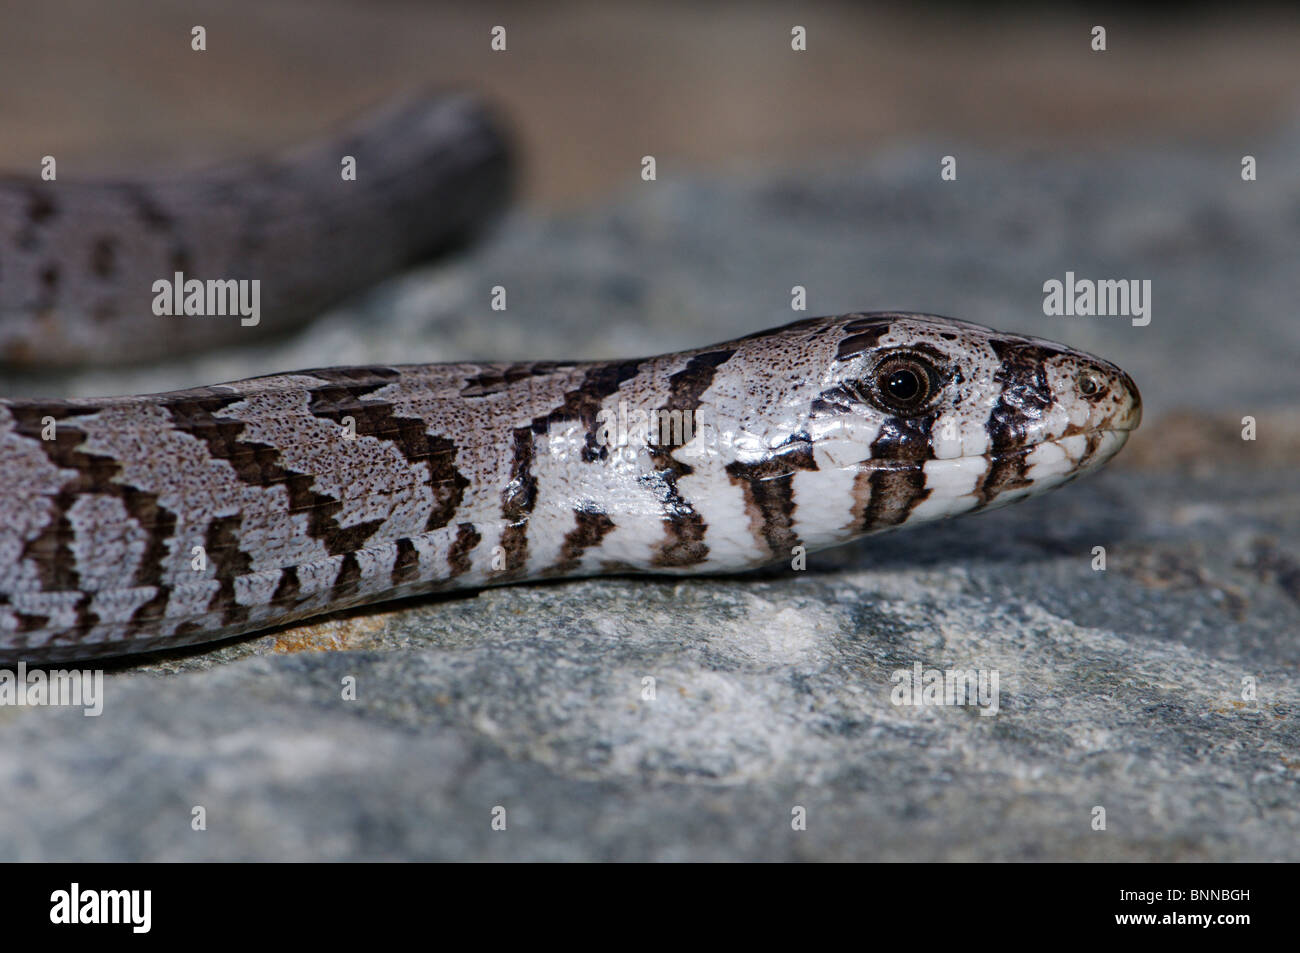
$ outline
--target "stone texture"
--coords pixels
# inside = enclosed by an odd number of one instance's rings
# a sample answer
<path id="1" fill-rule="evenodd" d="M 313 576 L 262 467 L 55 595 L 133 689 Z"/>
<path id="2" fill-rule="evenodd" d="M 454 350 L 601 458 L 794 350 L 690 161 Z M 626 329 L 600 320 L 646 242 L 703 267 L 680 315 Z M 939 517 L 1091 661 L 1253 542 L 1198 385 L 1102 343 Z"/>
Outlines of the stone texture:
<path id="1" fill-rule="evenodd" d="M 110 393 L 183 386 L 297 367 L 376 361 L 625 356 L 705 343 L 788 321 L 791 285 L 808 287 L 809 314 L 868 309 L 930 310 L 1058 339 L 1118 361 L 1143 387 L 1148 421 L 1111 470 L 1047 496 L 992 513 L 881 537 L 810 558 L 808 569 L 681 581 L 626 578 L 525 586 L 406 603 L 108 671 L 105 712 L 0 708 L 0 857 L 7 859 L 805 859 L 1300 860 L 1300 480 L 1296 243 L 1300 233 L 1300 134 L 1259 145 L 1261 182 L 1239 181 L 1239 148 L 1006 158 L 958 153 L 959 181 L 938 182 L 938 148 L 893 153 L 870 163 L 646 184 L 610 206 L 558 219 L 513 218 L 486 247 L 402 278 L 330 315 L 303 335 L 166 367 L 3 382 L 5 393 Z M 1117 318 L 1044 318 L 1041 283 L 1069 270 L 1082 276 L 1152 278 L 1153 322 L 1143 329 Z M 924 667 L 997 669 L 1000 711 L 892 705 L 892 672 Z M 1238 439 L 1243 414 L 1259 417 L 1259 441 Z M 505 285 L 510 309 L 491 312 L 489 289 Z M 206 807 L 208 830 L 191 831 L 192 806 Z M 1106 547 L 1107 571 L 1091 569 L 1093 546 Z M 507 830 L 491 830 L 493 807 L 507 809 Z M 806 808 L 807 830 L 791 830 L 793 807 Z M 1093 807 L 1106 808 L 1107 830 L 1091 829 Z M 1258 698 L 1242 701 L 1244 677 L 1257 680 Z M 355 678 L 356 700 L 340 698 L 347 678 Z"/>

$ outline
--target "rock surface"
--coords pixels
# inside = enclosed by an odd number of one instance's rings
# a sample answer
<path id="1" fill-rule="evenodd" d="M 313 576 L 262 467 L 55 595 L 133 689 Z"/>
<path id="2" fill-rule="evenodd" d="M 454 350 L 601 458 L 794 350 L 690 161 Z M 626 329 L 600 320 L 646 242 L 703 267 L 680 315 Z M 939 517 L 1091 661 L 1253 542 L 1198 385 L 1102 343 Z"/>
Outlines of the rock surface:
<path id="1" fill-rule="evenodd" d="M 1243 184 L 1232 149 L 1010 159 L 960 155 L 958 182 L 938 181 L 938 150 L 919 148 L 862 165 L 755 174 L 741 182 L 649 182 L 614 206 L 556 220 L 511 219 L 491 242 L 456 261 L 410 274 L 330 315 L 303 335 L 161 368 L 6 381 L 5 392 L 105 394 L 168 388 L 300 367 L 377 361 L 628 356 L 708 343 L 791 320 L 790 287 L 806 286 L 810 314 L 873 309 L 929 310 L 1057 339 L 1118 361 L 1143 387 L 1148 422 L 1109 471 L 1005 510 L 891 535 L 810 557 L 808 570 L 676 581 L 624 578 L 514 587 L 362 611 L 274 634 L 109 669 L 101 718 L 66 709 L 0 708 L 0 858 L 34 860 L 363 859 L 1300 860 L 1300 451 L 1296 249 L 1300 231 L 1300 135 L 1290 134 L 1259 148 L 1261 181 Z M 1153 320 L 1043 317 L 1043 282 L 1070 270 L 1082 277 L 1151 278 Z M 999 709 L 893 705 L 893 674 L 922 668 L 996 670 Z M 1258 418 L 1258 441 L 1240 440 L 1240 417 Z M 507 288 L 508 311 L 488 309 L 492 286 Z M 206 809 L 206 831 L 191 830 L 194 807 Z M 1106 571 L 1093 570 L 1093 547 L 1106 547 Z"/>

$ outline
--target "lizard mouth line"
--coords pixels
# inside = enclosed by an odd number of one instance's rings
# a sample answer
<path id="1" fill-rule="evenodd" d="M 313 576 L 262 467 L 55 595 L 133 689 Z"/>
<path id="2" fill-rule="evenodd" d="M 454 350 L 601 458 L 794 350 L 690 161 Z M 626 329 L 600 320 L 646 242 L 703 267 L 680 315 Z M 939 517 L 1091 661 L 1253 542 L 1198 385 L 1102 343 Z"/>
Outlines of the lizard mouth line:
<path id="1" fill-rule="evenodd" d="M 867 460 L 856 463 L 850 468 L 862 471 L 883 472 L 921 472 L 930 464 L 959 466 L 963 464 L 972 465 L 981 462 L 988 466 L 1003 466 L 1018 458 L 1024 458 L 1046 446 L 1054 446 L 1061 450 L 1064 456 L 1072 461 L 1072 470 L 1081 470 L 1109 459 L 1124 446 L 1134 427 L 1103 428 L 1075 433 L 1068 436 L 1045 439 L 1021 447 L 1000 451 L 989 450 L 978 454 L 967 454 L 944 458 L 928 456 L 924 459 L 903 461 Z M 1082 454 L 1073 454 L 1064 442 L 1080 438 L 1084 440 Z"/>
<path id="2" fill-rule="evenodd" d="M 995 465 L 1017 458 L 1026 458 L 1045 447 L 1058 447 L 1076 470 L 1109 459 L 1125 444 L 1133 428 L 1100 428 L 1094 430 L 1084 431 L 1066 436 L 1046 439 L 1017 448 L 1000 452 L 991 450 L 982 454 L 962 456 L 954 459 L 972 460 L 983 459 Z M 1081 451 L 1071 451 L 1075 448 L 1067 442 L 1083 440 Z"/>

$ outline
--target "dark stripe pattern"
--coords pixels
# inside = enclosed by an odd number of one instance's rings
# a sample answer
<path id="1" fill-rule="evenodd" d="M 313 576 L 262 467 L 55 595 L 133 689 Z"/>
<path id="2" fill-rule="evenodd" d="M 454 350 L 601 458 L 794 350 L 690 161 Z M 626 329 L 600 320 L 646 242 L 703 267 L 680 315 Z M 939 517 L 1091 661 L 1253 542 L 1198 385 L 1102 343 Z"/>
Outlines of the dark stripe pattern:
<path id="1" fill-rule="evenodd" d="M 881 530 L 993 503 L 1012 490 L 1062 483 L 1116 451 L 1141 415 L 1136 389 L 1123 371 L 1067 349 L 928 316 L 859 314 L 800 321 L 786 328 L 682 354 L 631 361 L 322 369 L 154 396 L 91 401 L 0 401 L 0 474 L 11 486 L 0 498 L 0 661 L 84 658 L 179 646 L 255 630 L 353 605 L 427 592 L 589 572 L 670 572 L 743 569 Z M 600 413 L 625 402 L 638 411 L 691 418 L 697 441 L 689 458 L 663 436 L 625 455 L 598 438 Z M 933 399 L 911 411 L 892 405 L 875 374 L 897 350 L 935 366 Z M 983 429 L 988 443 L 962 459 L 945 428 L 958 425 L 966 440 Z M 188 577 L 189 548 L 199 543 L 207 554 L 207 571 Z M 1058 452 L 1027 458 L 1042 442 L 1067 440 Z M 1083 396 L 1074 383 L 1088 373 L 1099 377 Z M 95 251 L 104 270 L 113 267 L 115 251 Z M 41 440 L 47 417 L 55 420 L 55 440 Z"/>

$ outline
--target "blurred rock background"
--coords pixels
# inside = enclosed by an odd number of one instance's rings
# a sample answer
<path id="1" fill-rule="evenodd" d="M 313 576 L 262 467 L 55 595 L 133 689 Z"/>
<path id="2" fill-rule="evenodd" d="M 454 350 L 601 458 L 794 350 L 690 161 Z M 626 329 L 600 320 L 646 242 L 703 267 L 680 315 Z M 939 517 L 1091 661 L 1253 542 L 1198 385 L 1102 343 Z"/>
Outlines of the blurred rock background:
<path id="1" fill-rule="evenodd" d="M 1295 117 L 1300 96 L 1300 12 L 1293 5 L 1185 5 L 1176 16 L 1137 5 L 1073 5 L 922 3 L 917 4 L 724 2 L 702 5 L 686 2 L 427 3 L 416 0 L 162 0 L 45 0 L 0 8 L 0 168 L 29 169 L 47 152 L 97 171 L 142 163 L 202 163 L 307 136 L 390 93 L 423 84 L 466 85 L 499 101 L 519 131 L 528 158 L 526 200 L 538 209 L 595 201 L 638 182 L 634 158 L 654 151 L 664 169 L 729 170 L 749 163 L 804 162 L 835 154 L 863 156 L 919 137 L 995 150 L 1110 148 L 1165 141 L 1249 141 Z M 789 40 L 794 23 L 808 27 L 809 51 L 792 56 Z M 510 51 L 500 56 L 488 49 L 489 30 L 506 25 Z M 208 52 L 191 53 L 188 31 L 198 23 L 208 28 Z M 1108 52 L 1093 54 L 1088 31 L 1098 22 L 1108 28 Z"/>

